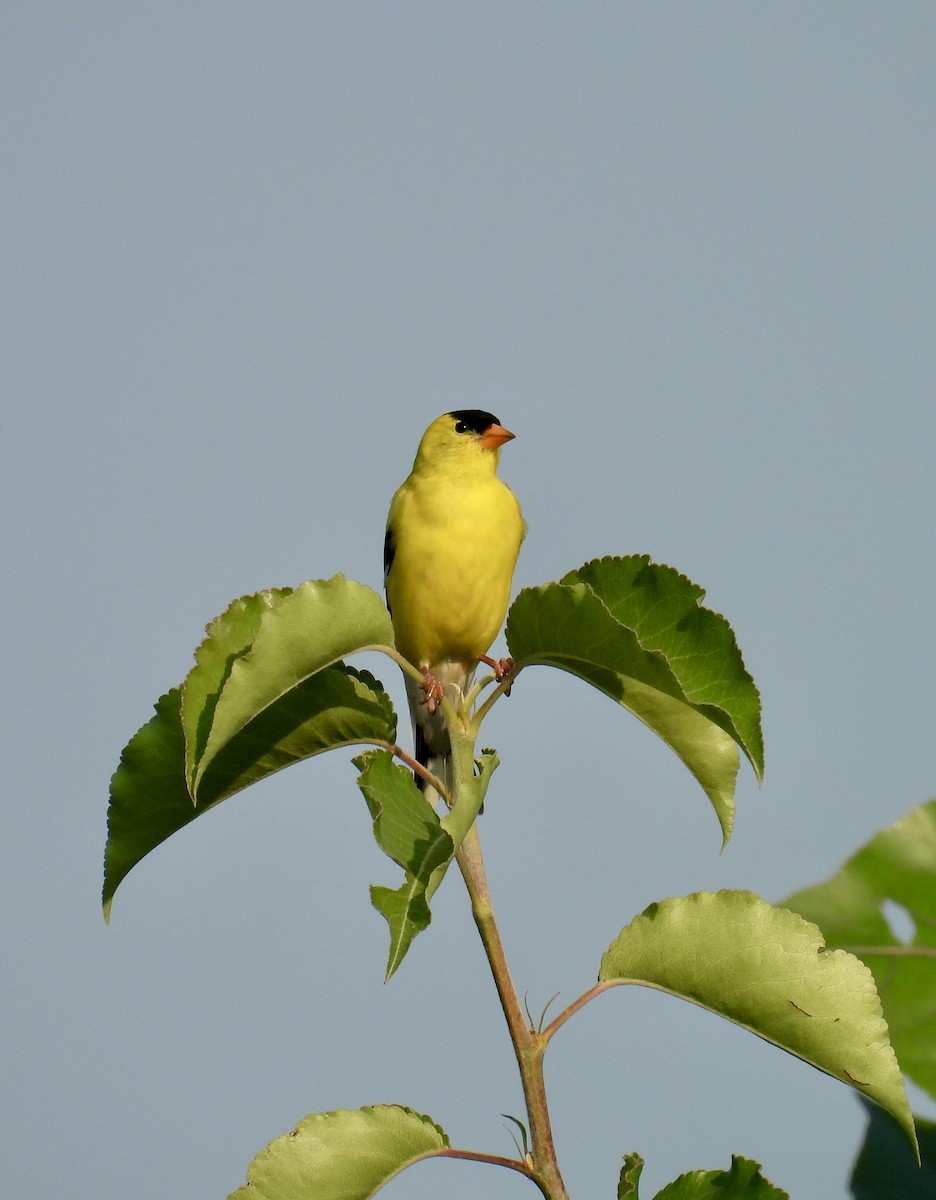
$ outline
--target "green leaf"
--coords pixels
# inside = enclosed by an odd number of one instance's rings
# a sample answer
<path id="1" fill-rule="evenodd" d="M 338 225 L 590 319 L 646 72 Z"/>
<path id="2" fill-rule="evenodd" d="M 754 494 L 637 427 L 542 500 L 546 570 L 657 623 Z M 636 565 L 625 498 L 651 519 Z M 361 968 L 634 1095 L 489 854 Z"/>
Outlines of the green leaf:
<path id="1" fill-rule="evenodd" d="M 918 1165 L 915 1157 L 896 1121 L 878 1106 L 864 1102 L 870 1122 L 850 1180 L 851 1191 L 856 1200 L 931 1200 L 936 1194 L 936 1123 L 917 1117 L 916 1122 L 922 1165 Z"/>
<path id="2" fill-rule="evenodd" d="M 643 1157 L 635 1153 L 624 1156 L 624 1164 L 620 1173 L 617 1194 L 617 1200 L 638 1200 L 638 1186 L 644 1163 Z"/>
<path id="3" fill-rule="evenodd" d="M 289 1133 L 274 1140 L 254 1158 L 247 1172 L 247 1184 L 231 1194 L 227 1200 L 367 1200 L 406 1167 L 418 1161 L 444 1153 L 450 1143 L 444 1131 L 429 1118 L 404 1107 L 384 1105 L 308 1115 Z"/>
<path id="4" fill-rule="evenodd" d="M 304 680 L 260 712 L 219 749 L 203 773 L 199 791 L 200 807 L 220 800 L 293 763 L 334 748 L 371 743 L 396 742 L 396 719 L 392 703 L 380 684 L 369 672 L 357 670 L 339 662 Z"/>
<path id="5" fill-rule="evenodd" d="M 385 981 L 389 980 L 401 963 L 415 937 L 429 926 L 431 919 L 430 907 L 425 897 L 425 888 L 420 886 L 407 874 L 404 883 L 396 890 L 373 884 L 370 889 L 372 907 L 385 918 L 389 926 L 390 940 L 385 976 Z"/>
<path id="6" fill-rule="evenodd" d="M 341 663 L 340 655 L 378 644 L 392 644 L 392 628 L 384 602 L 369 588 L 337 576 L 328 581 L 311 581 L 296 589 L 273 589 L 238 599 L 208 626 L 207 637 L 196 653 L 196 663 L 183 686 L 160 698 L 155 717 L 130 740 L 112 781 L 105 856 L 104 911 L 108 919 L 114 891 L 131 868 L 162 841 L 219 801 L 296 761 L 344 745 L 395 743 L 396 719 L 390 699 L 374 676 Z M 191 807 L 197 793 L 198 808 Z"/>
<path id="7" fill-rule="evenodd" d="M 738 745 L 745 752 L 759 780 L 764 769 L 758 692 L 743 664 L 733 633 L 723 617 L 700 606 L 704 591 L 671 568 L 651 563 L 647 556 L 598 559 L 567 575 L 559 582 L 521 591 L 508 613 L 507 643 L 518 668 L 540 663 L 558 667 L 581 677 L 631 711 L 669 745 L 692 772 L 712 802 L 726 842 L 733 824 L 735 783 L 738 769 Z"/>
<path id="8" fill-rule="evenodd" d="M 788 1194 L 767 1181 L 762 1174 L 760 1163 L 733 1155 L 729 1171 L 695 1171 L 684 1174 L 658 1192 L 654 1200 L 789 1200 Z"/>
<path id="9" fill-rule="evenodd" d="M 427 927 L 431 920 L 426 889 L 434 872 L 447 865 L 456 850 L 452 839 L 415 783 L 409 770 L 394 763 L 392 755 L 386 751 L 371 751 L 354 759 L 361 772 L 358 782 L 373 819 L 374 835 L 382 850 L 405 871 L 404 883 L 396 891 L 383 887 L 371 887 L 372 905 L 387 919 L 390 930 L 390 946 L 386 971 L 387 980 L 396 971 L 416 935 Z"/>
<path id="10" fill-rule="evenodd" d="M 234 663 L 249 650 L 257 634 L 263 614 L 291 593 L 291 588 L 268 590 L 242 597 L 232 602 L 224 613 L 214 619 L 207 627 L 207 636 L 195 652 L 196 663 L 186 679 L 183 691 L 182 720 L 186 746 L 186 779 L 193 785 L 196 766 L 204 751 L 217 703 Z"/>
<path id="11" fill-rule="evenodd" d="M 760 1164 L 751 1160 L 732 1155 L 731 1167 L 726 1171 L 693 1171 L 680 1176 L 657 1193 L 655 1200 L 789 1200 L 788 1194 L 768 1182 L 762 1174 Z M 618 1184 L 618 1200 L 638 1200 L 638 1185 L 644 1161 L 637 1153 L 625 1157 Z"/>
<path id="12" fill-rule="evenodd" d="M 198 815 L 187 789 L 184 772 L 184 749 L 180 712 L 181 688 L 174 688 L 156 703 L 156 714 L 131 740 L 123 751 L 118 769 L 112 777 L 108 815 L 108 834 L 105 853 L 103 901 L 105 919 L 109 921 L 113 895 L 126 874 L 151 850 Z"/>
<path id="13" fill-rule="evenodd" d="M 871 973 L 861 961 L 842 950 L 825 950 L 819 930 L 796 914 L 771 905 L 747 891 L 722 891 L 666 900 L 651 906 L 620 933 L 602 959 L 599 982 L 641 984 L 677 995 L 730 1020 L 869 1096 L 892 1113 L 915 1146 L 913 1121 Z"/>
<path id="14" fill-rule="evenodd" d="M 105 860 L 104 909 L 108 919 L 114 891 L 132 867 L 161 842 L 224 799 L 284 767 L 337 746 L 395 740 L 395 718 L 390 700 L 369 672 L 357 671 L 340 662 L 305 681 L 245 726 L 212 761 L 202 780 L 200 806 L 194 807 L 186 784 L 184 743 L 180 709 L 181 689 L 175 689 L 159 700 L 155 717 L 135 735 L 124 751 L 112 781 Z"/>
<path id="15" fill-rule="evenodd" d="M 700 605 L 706 591 L 672 568 L 650 562 L 647 555 L 597 559 L 562 578 L 561 584 L 585 583 L 602 599 L 618 622 L 633 629 L 644 649 L 662 653 L 690 702 L 728 733 L 746 754 L 759 781 L 763 773 L 763 745 L 760 721 L 760 697 L 753 680 L 745 667 L 734 634 L 725 617 Z"/>
<path id="16" fill-rule="evenodd" d="M 384 602 L 372 589 L 338 575 L 327 581 L 309 581 L 287 594 L 262 593 L 262 607 L 254 604 L 233 613 L 231 609 L 209 627 L 209 637 L 199 650 L 199 661 L 187 684 L 183 705 L 189 745 L 191 791 L 200 804 L 200 787 L 214 759 L 252 722 L 273 706 L 288 702 L 289 695 L 313 676 L 353 652 L 393 644 L 392 624 Z"/>
<path id="17" fill-rule="evenodd" d="M 909 812 L 888 829 L 879 832 L 827 882 L 797 892 L 782 903 L 820 926 L 830 946 L 846 949 L 860 957 L 874 973 L 895 1050 L 905 1073 L 936 1099 L 936 799 Z M 900 905 L 915 927 L 910 941 L 901 940 L 888 924 L 884 907 L 886 900 Z"/>

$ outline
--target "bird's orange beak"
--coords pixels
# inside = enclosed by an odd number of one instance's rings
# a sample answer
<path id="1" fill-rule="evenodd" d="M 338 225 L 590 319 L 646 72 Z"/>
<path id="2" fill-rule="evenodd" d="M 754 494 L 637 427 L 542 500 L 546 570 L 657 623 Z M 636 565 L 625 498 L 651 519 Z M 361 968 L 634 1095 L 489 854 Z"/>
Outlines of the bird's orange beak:
<path id="1" fill-rule="evenodd" d="M 492 450 L 497 449 L 502 445 L 516 436 L 513 433 L 496 423 L 489 426 L 480 437 L 480 443 L 482 447 Z"/>

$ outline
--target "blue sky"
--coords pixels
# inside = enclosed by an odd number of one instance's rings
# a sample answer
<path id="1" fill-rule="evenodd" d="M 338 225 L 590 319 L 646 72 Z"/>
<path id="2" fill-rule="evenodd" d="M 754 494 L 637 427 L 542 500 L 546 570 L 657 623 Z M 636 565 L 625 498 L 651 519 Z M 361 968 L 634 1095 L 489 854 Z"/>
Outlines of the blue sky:
<path id="1" fill-rule="evenodd" d="M 481 825 L 491 885 L 518 986 L 536 1010 L 558 989 L 567 1003 L 591 984 L 611 937 L 651 901 L 700 889 L 747 887 L 773 900 L 830 874 L 860 843 L 935 792 L 933 554 L 936 11 L 931 4 L 184 3 L 36 3 L 0 14 L 5 310 L 2 564 L 8 628 L 3 706 L 7 792 L 2 871 L 4 994 L 0 1010 L 8 1191 L 23 1196 L 221 1198 L 241 1183 L 251 1155 L 307 1112 L 392 1100 L 431 1114 L 461 1146 L 510 1153 L 501 1112 L 521 1112 L 520 1088 L 459 881 L 450 878 L 400 974 L 384 987 L 385 924 L 369 907 L 367 885 L 394 881 L 374 843 L 348 758 L 337 753 L 293 769 L 228 802 L 157 850 L 122 884 L 107 931 L 98 908 L 109 774 L 159 694 L 183 679 L 205 624 L 236 595 L 340 572 L 378 587 L 385 508 L 429 420 L 452 407 L 486 407 L 518 435 L 501 457 L 530 525 L 515 584 L 543 583 L 599 554 L 645 552 L 694 578 L 731 622 L 763 696 L 768 775 L 762 789 L 742 770 L 735 837 L 721 856 L 716 820 L 691 777 L 660 743 L 603 697 L 555 671 L 528 671 L 485 728 L 502 759 Z M 643 1153 L 647 1196 L 684 1169 L 727 1166 L 732 1151 L 754 1157 L 793 1197 L 841 1197 L 864 1121 L 848 1090 L 723 1022 L 662 995 L 615 989 L 566 1026 L 546 1060 L 559 1150 L 573 1195 L 612 1195 L 622 1153 Z M 388 1198 L 521 1197 L 530 1185 L 508 1172 L 436 1162 L 404 1174 L 384 1191 Z M 400 701 L 403 690 L 384 663 L 372 662 Z"/>

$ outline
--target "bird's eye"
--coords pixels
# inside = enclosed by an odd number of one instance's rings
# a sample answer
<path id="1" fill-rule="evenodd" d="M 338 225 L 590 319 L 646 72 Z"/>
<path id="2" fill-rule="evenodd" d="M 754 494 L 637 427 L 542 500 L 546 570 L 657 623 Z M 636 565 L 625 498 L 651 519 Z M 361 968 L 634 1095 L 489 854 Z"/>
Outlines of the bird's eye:
<path id="1" fill-rule="evenodd" d="M 469 427 L 468 423 L 462 420 L 458 420 L 455 424 L 455 432 L 460 434 L 468 432 L 470 427 Z"/>

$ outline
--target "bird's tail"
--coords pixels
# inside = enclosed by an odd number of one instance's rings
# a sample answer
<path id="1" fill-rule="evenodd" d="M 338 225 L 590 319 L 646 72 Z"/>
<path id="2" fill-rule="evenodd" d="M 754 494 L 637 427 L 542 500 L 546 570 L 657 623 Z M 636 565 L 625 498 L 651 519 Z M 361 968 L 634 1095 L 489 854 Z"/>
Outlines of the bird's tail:
<path id="1" fill-rule="evenodd" d="M 444 714 L 441 708 L 430 714 L 425 691 L 422 685 L 408 678 L 406 684 L 414 735 L 416 761 L 433 773 L 447 789 L 450 795 L 454 786 L 454 773 L 451 755 L 451 745 Z M 445 698 L 458 708 L 471 684 L 475 671 L 474 667 L 466 671 L 463 663 L 445 663 L 435 668 L 434 674 L 441 684 Z M 434 808 L 441 796 L 418 772 L 415 776 L 416 782 Z"/>

